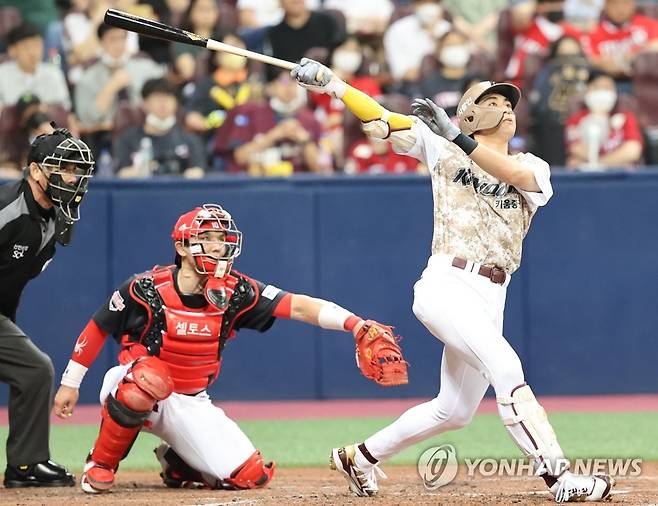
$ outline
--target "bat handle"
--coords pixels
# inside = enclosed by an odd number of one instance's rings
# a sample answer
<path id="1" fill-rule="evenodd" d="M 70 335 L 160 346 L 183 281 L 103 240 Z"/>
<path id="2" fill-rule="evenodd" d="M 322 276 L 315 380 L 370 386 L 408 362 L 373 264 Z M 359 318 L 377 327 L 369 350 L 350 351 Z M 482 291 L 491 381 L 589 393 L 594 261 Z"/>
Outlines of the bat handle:
<path id="1" fill-rule="evenodd" d="M 211 39 L 209 39 L 206 47 L 211 50 L 231 53 L 268 64 L 289 70 L 291 70 L 298 64 L 273 57 L 230 45 Z"/>

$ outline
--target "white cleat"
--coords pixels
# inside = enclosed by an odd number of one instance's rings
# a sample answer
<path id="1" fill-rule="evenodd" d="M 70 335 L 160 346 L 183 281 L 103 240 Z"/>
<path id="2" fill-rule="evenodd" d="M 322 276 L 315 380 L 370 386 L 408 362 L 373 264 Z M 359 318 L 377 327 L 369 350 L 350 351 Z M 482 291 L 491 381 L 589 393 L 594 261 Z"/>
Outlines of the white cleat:
<path id="1" fill-rule="evenodd" d="M 363 470 L 357 466 L 354 459 L 356 450 L 354 445 L 333 449 L 330 459 L 330 469 L 339 471 L 344 475 L 348 482 L 349 488 L 353 493 L 360 497 L 368 497 L 377 496 L 379 489 L 377 482 L 378 478 L 387 479 L 385 474 L 376 464 L 370 470 Z"/>
<path id="2" fill-rule="evenodd" d="M 551 489 L 557 503 L 570 502 L 603 501 L 611 499 L 611 490 L 615 483 L 614 479 L 606 475 L 586 476 L 588 475 L 576 475 L 567 471 Z"/>

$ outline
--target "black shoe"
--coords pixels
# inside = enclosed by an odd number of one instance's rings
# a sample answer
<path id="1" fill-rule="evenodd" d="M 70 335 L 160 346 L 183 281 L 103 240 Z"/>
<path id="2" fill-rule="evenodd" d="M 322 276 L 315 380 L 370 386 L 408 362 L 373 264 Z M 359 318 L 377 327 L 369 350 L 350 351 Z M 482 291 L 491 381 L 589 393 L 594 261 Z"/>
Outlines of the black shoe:
<path id="1" fill-rule="evenodd" d="M 50 460 L 28 465 L 7 466 L 4 478 L 4 486 L 7 488 L 30 487 L 49 487 L 74 486 L 75 482 L 75 477 L 67 471 L 65 467 L 61 466 Z"/>

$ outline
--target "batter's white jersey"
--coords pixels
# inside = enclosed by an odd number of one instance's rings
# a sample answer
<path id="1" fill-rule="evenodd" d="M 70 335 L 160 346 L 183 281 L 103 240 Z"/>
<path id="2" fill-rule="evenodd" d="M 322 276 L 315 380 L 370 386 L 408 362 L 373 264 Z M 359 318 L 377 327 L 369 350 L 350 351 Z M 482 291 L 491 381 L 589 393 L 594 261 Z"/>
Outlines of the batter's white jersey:
<path id="1" fill-rule="evenodd" d="M 521 153 L 513 156 L 534 173 L 540 192 L 532 192 L 520 190 L 496 179 L 478 166 L 456 145 L 435 134 L 421 120 L 415 119 L 412 129 L 393 133 L 391 139 L 393 147 L 396 152 L 414 157 L 426 165 L 431 173 L 434 205 L 434 228 L 432 248 L 432 254 L 444 253 L 489 266 L 496 266 L 503 269 L 510 275 L 520 266 L 523 239 L 527 232 L 533 215 L 539 206 L 545 205 L 553 194 L 549 165 L 541 159 L 529 153 Z"/>

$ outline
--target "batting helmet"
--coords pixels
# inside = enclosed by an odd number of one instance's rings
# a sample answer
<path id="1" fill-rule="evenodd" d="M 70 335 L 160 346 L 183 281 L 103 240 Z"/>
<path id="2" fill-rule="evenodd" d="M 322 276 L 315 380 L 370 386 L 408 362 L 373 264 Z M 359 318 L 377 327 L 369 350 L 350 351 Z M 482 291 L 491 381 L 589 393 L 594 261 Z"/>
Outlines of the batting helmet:
<path id="1" fill-rule="evenodd" d="M 219 270 L 228 272 L 234 259 L 241 253 L 242 241 L 242 234 L 238 229 L 231 215 L 219 205 L 205 203 L 202 207 L 198 207 L 180 216 L 176 223 L 172 232 L 172 239 L 176 242 L 180 241 L 187 247 L 194 258 L 196 271 L 202 274 L 215 274 Z M 216 255 L 206 251 L 208 241 L 201 238 L 200 234 L 210 231 L 224 232 L 224 237 L 220 242 L 223 246 L 220 253 Z M 180 266 L 181 258 L 176 254 L 176 264 Z"/>
<path id="2" fill-rule="evenodd" d="M 504 110 L 499 108 L 482 107 L 476 103 L 485 96 L 492 94 L 500 94 L 509 100 L 514 110 L 521 96 L 521 92 L 519 88 L 512 84 L 508 83 L 496 83 L 488 81 L 483 81 L 471 87 L 465 92 L 460 101 L 457 108 L 457 114 L 460 130 L 466 135 L 470 135 L 478 131 L 496 127 L 501 123 L 504 115 Z"/>

